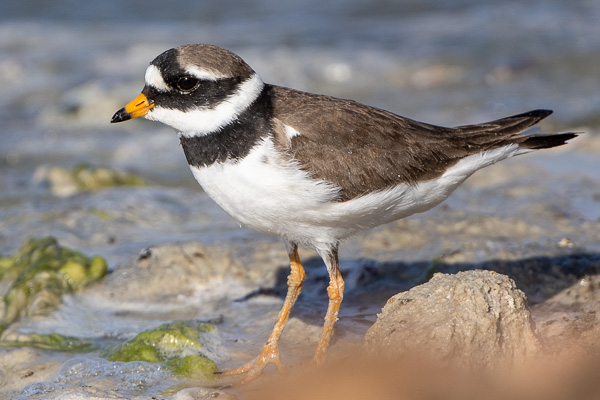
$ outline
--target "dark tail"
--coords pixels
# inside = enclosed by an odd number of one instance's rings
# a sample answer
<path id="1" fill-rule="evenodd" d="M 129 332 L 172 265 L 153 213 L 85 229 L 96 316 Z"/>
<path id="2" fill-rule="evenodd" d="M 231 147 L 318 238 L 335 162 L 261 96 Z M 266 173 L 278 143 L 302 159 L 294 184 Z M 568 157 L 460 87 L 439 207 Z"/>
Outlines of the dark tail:
<path id="1" fill-rule="evenodd" d="M 505 136 L 521 132 L 537 123 L 551 114 L 554 111 L 541 109 L 527 112 L 480 124 L 460 126 L 455 128 L 456 129 L 467 135 L 480 134 L 488 134 L 492 133 L 496 136 Z"/>
<path id="2" fill-rule="evenodd" d="M 567 133 L 549 134 L 539 134 L 521 135 L 525 140 L 517 142 L 521 148 L 531 149 L 535 150 L 540 149 L 550 148 L 560 146 L 566 144 L 568 140 L 572 139 L 578 136 L 578 133 L 568 132 Z"/>
<path id="3" fill-rule="evenodd" d="M 479 144 L 487 143 L 490 148 L 494 148 L 513 143 L 517 143 L 520 147 L 533 150 L 556 147 L 566 144 L 568 140 L 575 138 L 579 134 L 571 132 L 552 134 L 539 133 L 523 134 L 518 134 L 534 125 L 551 114 L 552 110 L 539 109 L 507 117 L 493 121 L 481 124 L 461 126 L 455 128 L 468 138 L 468 142 L 475 142 Z"/>

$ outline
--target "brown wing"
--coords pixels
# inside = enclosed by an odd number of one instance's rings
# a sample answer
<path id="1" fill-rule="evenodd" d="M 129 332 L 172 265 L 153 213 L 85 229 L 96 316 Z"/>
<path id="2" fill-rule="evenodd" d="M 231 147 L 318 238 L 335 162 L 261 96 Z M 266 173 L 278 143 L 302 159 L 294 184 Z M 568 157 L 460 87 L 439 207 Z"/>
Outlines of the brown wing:
<path id="1" fill-rule="evenodd" d="M 280 122 L 297 130 L 301 134 L 289 140 L 279 128 L 278 143 L 286 148 L 305 170 L 314 177 L 334 183 L 341 188 L 341 201 L 345 201 L 372 191 L 386 188 L 401 183 L 413 184 L 420 180 L 432 179 L 443 174 L 445 170 L 466 156 L 512 143 L 526 143 L 529 137 L 548 137 L 541 135 L 514 135 L 552 113 L 545 110 L 534 111 L 483 124 L 448 128 L 422 123 L 352 101 L 311 94 L 280 87 L 270 86 L 274 114 Z M 564 143 L 569 138 L 562 138 L 555 145 Z M 526 147 L 534 148 L 530 142 Z"/>

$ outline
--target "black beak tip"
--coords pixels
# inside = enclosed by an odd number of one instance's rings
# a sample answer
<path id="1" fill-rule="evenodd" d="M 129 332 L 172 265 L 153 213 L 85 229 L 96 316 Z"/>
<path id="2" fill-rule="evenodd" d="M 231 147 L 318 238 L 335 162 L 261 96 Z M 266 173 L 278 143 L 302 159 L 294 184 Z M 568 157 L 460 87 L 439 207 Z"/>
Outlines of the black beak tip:
<path id="1" fill-rule="evenodd" d="M 110 122 L 111 123 L 116 123 L 125 121 L 131 119 L 131 114 L 126 111 L 125 108 L 122 108 L 116 112 L 113 116 Z"/>

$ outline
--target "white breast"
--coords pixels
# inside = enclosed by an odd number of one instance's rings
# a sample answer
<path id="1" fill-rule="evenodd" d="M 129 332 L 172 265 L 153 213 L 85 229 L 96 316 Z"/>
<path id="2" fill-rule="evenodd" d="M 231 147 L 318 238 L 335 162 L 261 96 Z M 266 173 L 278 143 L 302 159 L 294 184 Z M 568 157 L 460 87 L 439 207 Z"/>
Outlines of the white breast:
<path id="1" fill-rule="evenodd" d="M 465 158 L 445 172 L 441 177 L 413 185 L 402 184 L 344 202 L 334 202 L 338 188 L 330 183 L 312 179 L 293 162 L 282 159 L 275 150 L 271 139 L 265 139 L 251 151 L 247 157 L 237 162 L 230 161 L 205 167 L 191 167 L 193 174 L 208 195 L 227 212 L 240 223 L 258 231 L 282 236 L 299 244 L 319 249 L 324 249 L 361 230 L 367 229 L 429 209 L 443 201 L 467 178 L 477 170 L 501 160 L 523 152 L 517 145 L 511 145 Z"/>
<path id="2" fill-rule="evenodd" d="M 230 215 L 242 224 L 258 231 L 283 236 L 303 244 L 308 244 L 307 239 L 318 224 L 318 211 L 323 205 L 328 204 L 335 198 L 338 190 L 335 186 L 327 182 L 310 179 L 305 172 L 301 171 L 295 163 L 281 158 L 274 148 L 273 142 L 269 139 L 265 139 L 251 150 L 248 156 L 238 161 L 227 161 L 223 163 L 216 163 L 207 167 L 191 167 L 194 176 L 209 196 Z M 329 237 L 320 240 L 329 241 Z"/>

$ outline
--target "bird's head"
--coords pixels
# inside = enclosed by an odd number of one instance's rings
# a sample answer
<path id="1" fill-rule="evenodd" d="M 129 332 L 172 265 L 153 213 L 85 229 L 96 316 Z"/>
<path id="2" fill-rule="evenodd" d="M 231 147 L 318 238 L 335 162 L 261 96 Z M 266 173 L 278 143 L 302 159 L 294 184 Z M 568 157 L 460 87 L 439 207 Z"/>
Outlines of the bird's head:
<path id="1" fill-rule="evenodd" d="M 182 46 L 165 51 L 151 62 L 145 73 L 145 85 L 140 95 L 114 114 L 110 123 L 120 122 L 139 117 L 164 123 L 174 128 L 183 136 L 205 135 L 219 130 L 231 122 L 257 99 L 264 87 L 262 80 L 240 57 L 229 51 L 218 46 L 202 44 Z"/>

